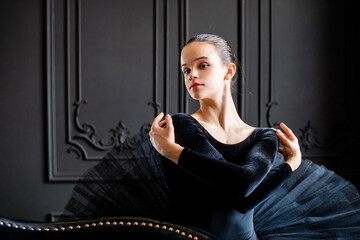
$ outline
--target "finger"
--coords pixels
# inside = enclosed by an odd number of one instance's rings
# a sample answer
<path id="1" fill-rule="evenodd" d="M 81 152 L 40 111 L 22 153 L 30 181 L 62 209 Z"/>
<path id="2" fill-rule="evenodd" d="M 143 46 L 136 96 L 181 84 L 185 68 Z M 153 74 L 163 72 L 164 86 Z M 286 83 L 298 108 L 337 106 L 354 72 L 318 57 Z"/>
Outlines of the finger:
<path id="1" fill-rule="evenodd" d="M 290 128 L 289 128 L 283 123 L 281 123 L 280 126 L 284 131 L 290 140 L 292 140 L 296 137 L 295 136 Z"/>
<path id="2" fill-rule="evenodd" d="M 159 122 L 159 126 L 162 127 L 164 127 L 166 124 L 166 120 L 163 120 Z"/>
<path id="3" fill-rule="evenodd" d="M 290 145 L 291 143 L 291 142 L 288 138 L 284 133 L 277 129 L 276 131 L 277 135 L 281 141 L 281 145 Z"/>
<path id="4" fill-rule="evenodd" d="M 168 113 L 165 118 L 167 127 L 169 127 L 171 130 L 173 126 L 172 118 Z"/>
<path id="5" fill-rule="evenodd" d="M 157 127 L 158 125 L 158 124 L 164 115 L 164 114 L 162 111 L 160 114 L 155 117 L 153 122 L 152 127 Z"/>
<path id="6" fill-rule="evenodd" d="M 283 153 L 284 149 L 282 148 L 278 148 L 278 152 Z"/>

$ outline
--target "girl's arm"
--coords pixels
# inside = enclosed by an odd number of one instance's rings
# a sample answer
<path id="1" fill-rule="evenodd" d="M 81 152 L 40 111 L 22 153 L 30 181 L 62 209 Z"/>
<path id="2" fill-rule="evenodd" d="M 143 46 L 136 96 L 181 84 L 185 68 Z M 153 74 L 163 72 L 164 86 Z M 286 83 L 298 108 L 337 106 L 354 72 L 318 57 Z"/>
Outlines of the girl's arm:
<path id="1" fill-rule="evenodd" d="M 174 130 L 171 117 L 167 115 L 164 121 L 160 121 L 163 115 L 161 113 L 154 121 L 150 134 L 150 138 L 153 145 L 160 154 L 176 163 L 199 178 L 207 183 L 212 185 L 217 188 L 225 190 L 236 199 L 242 199 L 249 206 L 253 205 L 255 201 L 262 199 L 267 195 L 266 192 L 269 192 L 281 183 L 291 172 L 293 168 L 287 163 L 282 164 L 271 171 L 270 170 L 274 160 L 275 155 L 278 149 L 276 134 L 271 133 L 255 144 L 249 152 L 246 158 L 246 162 L 244 166 L 240 166 L 224 161 L 219 160 L 197 151 L 188 148 L 184 148 L 175 142 Z M 282 150 L 282 154 L 291 152 L 285 135 L 279 136 L 282 143 L 287 144 Z M 291 160 L 294 154 L 288 154 Z M 249 200 L 245 200 L 244 197 L 249 197 Z M 258 191 L 253 191 L 258 187 Z M 197 133 L 194 132 L 194 138 Z"/>

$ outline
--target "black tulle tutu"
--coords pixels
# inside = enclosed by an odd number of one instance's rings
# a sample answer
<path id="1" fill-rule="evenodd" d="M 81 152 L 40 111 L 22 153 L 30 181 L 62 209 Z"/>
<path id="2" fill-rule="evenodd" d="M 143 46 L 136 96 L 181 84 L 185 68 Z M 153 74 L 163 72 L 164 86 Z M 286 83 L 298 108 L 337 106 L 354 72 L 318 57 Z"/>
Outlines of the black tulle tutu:
<path id="1" fill-rule="evenodd" d="M 308 160 L 303 160 L 301 166 L 287 178 L 283 184 L 276 189 L 264 200 L 255 207 L 254 216 L 254 226 L 259 239 L 360 239 L 360 194 L 352 184 L 333 172 Z M 88 170 L 74 187 L 73 193 L 62 215 L 67 218 L 71 216 L 78 219 L 85 219 L 112 216 L 140 216 L 163 220 L 167 219 L 168 196 L 169 190 L 166 173 L 164 166 L 166 159 L 160 157 L 151 145 L 147 131 L 141 131 L 127 147 L 120 146 L 108 153 L 102 162 Z M 281 154 L 278 153 L 274 167 L 284 161 Z"/>
<path id="2" fill-rule="evenodd" d="M 128 216 L 149 217 L 157 219 L 161 219 L 166 216 L 167 204 L 168 188 L 165 175 L 163 159 L 157 153 L 150 143 L 147 128 L 145 128 L 132 138 L 127 140 L 124 144 L 117 147 L 108 153 L 100 163 L 91 168 L 82 176 L 74 187 L 72 195 L 60 219 L 86 219 L 102 217 L 119 216 Z"/>
<path id="3" fill-rule="evenodd" d="M 308 160 L 303 160 L 301 166 L 278 188 L 265 200 L 255 207 L 254 223 L 257 234 L 260 239 L 360 239 L 360 194 L 352 184 L 333 172 Z M 282 157 L 278 157 L 277 162 L 283 161 Z"/>

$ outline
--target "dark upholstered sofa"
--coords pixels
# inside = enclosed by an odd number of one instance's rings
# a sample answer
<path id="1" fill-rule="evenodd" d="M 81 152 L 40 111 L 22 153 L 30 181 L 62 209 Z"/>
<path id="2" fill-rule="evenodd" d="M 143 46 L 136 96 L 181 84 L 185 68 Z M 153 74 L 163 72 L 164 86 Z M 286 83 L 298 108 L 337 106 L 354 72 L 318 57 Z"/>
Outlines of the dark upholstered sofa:
<path id="1" fill-rule="evenodd" d="M 154 239 L 164 239 L 171 240 L 175 239 L 184 240 L 207 240 L 214 239 L 199 231 L 178 225 L 146 218 L 134 217 L 116 217 L 87 220 L 56 222 L 33 222 L 19 221 L 0 217 L 0 240 L 22 240 L 35 239 L 39 240 L 46 239 L 67 239 L 83 239 L 87 240 L 92 239 L 110 239 L 125 240 L 129 239 L 133 240 Z"/>

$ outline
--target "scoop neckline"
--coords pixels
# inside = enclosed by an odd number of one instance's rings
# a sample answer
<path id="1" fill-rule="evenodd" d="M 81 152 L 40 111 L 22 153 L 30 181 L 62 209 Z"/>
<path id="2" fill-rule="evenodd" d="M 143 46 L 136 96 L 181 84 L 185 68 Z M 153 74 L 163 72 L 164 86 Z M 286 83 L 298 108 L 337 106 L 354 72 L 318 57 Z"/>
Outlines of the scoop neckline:
<path id="1" fill-rule="evenodd" d="M 222 145 L 229 146 L 236 146 L 246 141 L 252 137 L 256 130 L 260 129 L 256 127 L 255 127 L 249 136 L 248 136 L 241 141 L 239 142 L 230 144 L 224 143 L 218 140 L 214 137 L 206 130 L 204 126 L 202 126 L 198 120 L 189 114 L 186 113 L 187 117 L 188 116 L 195 121 L 198 126 L 212 139 L 216 142 Z"/>

